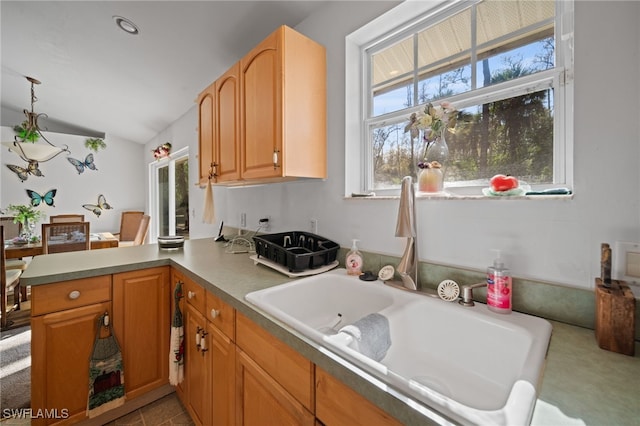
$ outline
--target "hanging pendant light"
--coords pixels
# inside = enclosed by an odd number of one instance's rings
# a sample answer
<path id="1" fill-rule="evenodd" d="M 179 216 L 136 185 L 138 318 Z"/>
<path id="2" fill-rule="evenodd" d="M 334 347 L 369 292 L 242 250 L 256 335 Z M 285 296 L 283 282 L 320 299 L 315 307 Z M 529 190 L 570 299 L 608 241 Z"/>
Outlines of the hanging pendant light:
<path id="1" fill-rule="evenodd" d="M 31 84 L 31 111 L 25 109 L 24 112 L 26 119 L 22 124 L 14 129 L 17 133 L 13 142 L 3 142 L 2 144 L 8 147 L 10 151 L 14 152 L 23 160 L 31 164 L 48 161 L 55 157 L 63 152 L 70 153 L 68 146 L 59 147 L 50 142 L 43 134 L 38 124 L 38 119 L 42 117 L 48 117 L 43 113 L 37 114 L 34 110 L 34 104 L 37 100 L 34 89 L 34 84 L 41 84 L 37 79 L 30 77 L 26 77 Z M 38 143 L 41 138 L 46 143 Z"/>

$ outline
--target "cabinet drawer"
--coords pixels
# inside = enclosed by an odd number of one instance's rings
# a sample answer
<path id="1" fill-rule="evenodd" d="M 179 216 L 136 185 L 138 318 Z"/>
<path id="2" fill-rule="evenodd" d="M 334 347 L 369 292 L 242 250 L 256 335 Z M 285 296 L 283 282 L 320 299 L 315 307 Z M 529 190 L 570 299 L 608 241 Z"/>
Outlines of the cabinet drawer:
<path id="1" fill-rule="evenodd" d="M 111 300 L 111 274 L 102 276 L 61 282 L 52 284 L 32 286 L 32 316 L 65 310 Z"/>
<path id="2" fill-rule="evenodd" d="M 229 305 L 225 303 L 219 298 L 210 292 L 206 292 L 206 316 L 208 320 L 224 333 L 227 337 L 233 341 L 235 341 L 235 310 Z"/>
<path id="3" fill-rule="evenodd" d="M 295 398 L 311 412 L 315 412 L 314 407 L 315 392 L 314 387 L 314 369 L 312 363 L 294 350 L 273 336 L 240 313 L 236 313 L 236 343 L 241 349 Z"/>
<path id="4" fill-rule="evenodd" d="M 193 281 L 185 277 L 184 282 L 184 294 L 187 301 L 191 305 L 199 312 L 203 315 L 207 315 L 205 313 L 206 297 L 204 288 Z"/>

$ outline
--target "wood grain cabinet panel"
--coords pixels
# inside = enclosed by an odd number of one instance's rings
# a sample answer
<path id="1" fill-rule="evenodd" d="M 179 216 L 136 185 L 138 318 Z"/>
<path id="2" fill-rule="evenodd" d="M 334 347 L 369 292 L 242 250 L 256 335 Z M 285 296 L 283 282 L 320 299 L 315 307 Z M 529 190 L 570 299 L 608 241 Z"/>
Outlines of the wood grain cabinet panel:
<path id="1" fill-rule="evenodd" d="M 209 175 L 213 173 L 214 159 L 215 108 L 215 82 L 209 86 L 198 96 L 197 100 L 199 115 L 198 127 L 199 143 L 198 147 L 199 175 L 199 184 L 204 185 L 208 183 Z"/>
<path id="2" fill-rule="evenodd" d="M 215 183 L 233 181 L 240 179 L 240 72 L 239 63 L 236 63 L 215 82 L 215 114 L 214 161 Z"/>
<path id="3" fill-rule="evenodd" d="M 182 394 L 178 394 L 196 425 L 235 425 L 235 345 L 232 340 L 235 320 L 235 310 L 188 278 L 176 273 L 174 278 L 183 280 L 186 290 L 192 292 L 193 298 L 186 298 L 185 309 L 185 378 L 182 386 Z"/>
<path id="4" fill-rule="evenodd" d="M 209 173 L 215 175 L 214 183 L 233 185 L 248 180 L 254 182 L 276 182 L 300 178 L 327 178 L 326 127 L 326 52 L 324 47 L 287 26 L 281 26 L 252 49 L 237 63 L 200 94 L 197 101 L 199 109 L 199 148 L 200 185 L 206 184 Z"/>
<path id="5" fill-rule="evenodd" d="M 123 353 L 126 398 L 134 398 L 168 383 L 168 366 L 170 323 L 170 267 L 166 266 L 116 274 L 113 275 L 113 324 L 115 333 Z"/>
<path id="6" fill-rule="evenodd" d="M 307 409 L 312 412 L 314 411 L 314 367 L 313 363 L 257 325 L 240 313 L 236 313 L 236 344 L 252 359 Z"/>
<path id="7" fill-rule="evenodd" d="M 240 60 L 241 82 L 241 175 L 243 179 L 286 178 L 304 177 L 311 178 L 326 178 L 326 53 L 324 47 L 286 26 L 281 26 Z"/>
<path id="8" fill-rule="evenodd" d="M 237 407 L 236 424 L 244 426 L 260 426 L 268 424 L 277 425 L 292 425 L 313 426 L 316 418 L 296 399 L 282 386 L 245 353 L 238 349 L 237 353 L 236 372 L 237 392 L 236 401 Z"/>
<path id="9" fill-rule="evenodd" d="M 375 425 L 380 426 L 400 426 L 401 424 L 382 410 L 330 375 L 316 365 L 316 416 L 326 426 L 342 425 L 363 426 Z"/>
<path id="10" fill-rule="evenodd" d="M 32 317 L 31 376 L 31 406 L 35 413 L 42 410 L 54 415 L 48 418 L 44 416 L 33 419 L 32 425 L 59 425 L 76 423 L 86 418 L 86 413 L 89 388 L 89 363 L 96 335 L 98 318 L 106 312 L 111 312 L 111 301 L 94 304 Z"/>

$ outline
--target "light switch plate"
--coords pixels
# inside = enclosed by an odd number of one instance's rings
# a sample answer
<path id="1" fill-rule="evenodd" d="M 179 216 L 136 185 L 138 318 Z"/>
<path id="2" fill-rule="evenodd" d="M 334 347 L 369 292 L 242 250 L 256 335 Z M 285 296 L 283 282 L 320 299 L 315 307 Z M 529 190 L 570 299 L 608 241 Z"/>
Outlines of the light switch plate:
<path id="1" fill-rule="evenodd" d="M 640 243 L 628 242 L 623 242 L 617 241 L 615 244 L 615 248 L 612 253 L 613 263 L 612 278 L 625 281 L 630 284 L 640 285 Z"/>

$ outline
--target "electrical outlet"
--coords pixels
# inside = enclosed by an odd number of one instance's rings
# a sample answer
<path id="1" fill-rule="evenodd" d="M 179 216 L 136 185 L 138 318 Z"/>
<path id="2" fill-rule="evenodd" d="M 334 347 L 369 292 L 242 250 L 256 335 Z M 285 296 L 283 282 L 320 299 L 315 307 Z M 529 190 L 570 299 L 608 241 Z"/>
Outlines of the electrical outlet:
<path id="1" fill-rule="evenodd" d="M 244 213 L 240 213 L 240 227 L 242 228 L 246 228 L 247 224 L 246 219 L 246 213 L 242 212 Z"/>
<path id="2" fill-rule="evenodd" d="M 271 227 L 271 220 L 270 216 L 263 216 L 259 219 L 258 224 L 258 226 L 262 228 L 260 229 L 264 231 L 269 231 Z"/>
<path id="3" fill-rule="evenodd" d="M 310 232 L 314 234 L 317 234 L 318 232 L 318 220 L 314 218 L 310 219 Z"/>

